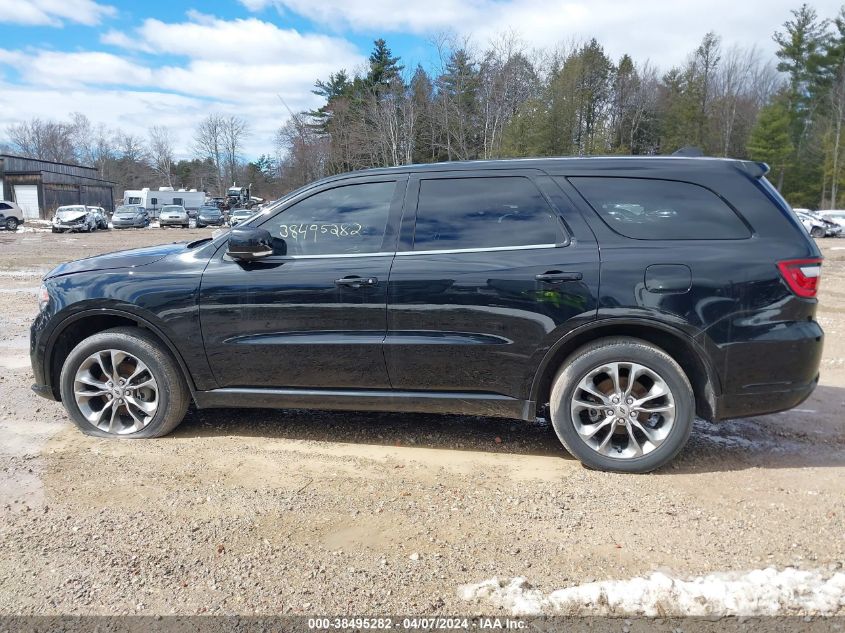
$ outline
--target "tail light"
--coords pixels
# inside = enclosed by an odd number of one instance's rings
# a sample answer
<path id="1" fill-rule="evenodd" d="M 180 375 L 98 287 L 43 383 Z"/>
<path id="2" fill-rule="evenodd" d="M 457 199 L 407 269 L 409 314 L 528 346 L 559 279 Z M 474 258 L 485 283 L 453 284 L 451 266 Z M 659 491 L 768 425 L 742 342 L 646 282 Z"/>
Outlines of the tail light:
<path id="1" fill-rule="evenodd" d="M 777 263 L 778 268 L 783 278 L 791 289 L 797 296 L 805 298 L 815 298 L 819 286 L 822 258 L 813 258 L 811 259 L 798 259 L 781 261 Z"/>

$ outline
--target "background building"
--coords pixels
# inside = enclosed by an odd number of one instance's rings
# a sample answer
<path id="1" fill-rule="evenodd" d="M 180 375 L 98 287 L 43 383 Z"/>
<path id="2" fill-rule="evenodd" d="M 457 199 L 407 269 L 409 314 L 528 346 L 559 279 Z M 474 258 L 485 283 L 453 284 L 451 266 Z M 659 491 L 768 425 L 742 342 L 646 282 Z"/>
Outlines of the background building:
<path id="1" fill-rule="evenodd" d="M 84 204 L 102 207 L 110 212 L 114 210 L 114 183 L 99 179 L 97 169 L 82 166 L 20 157 L 0 153 L 0 199 L 11 200 L 20 205 L 26 219 L 49 219 L 58 206 L 73 204 Z"/>

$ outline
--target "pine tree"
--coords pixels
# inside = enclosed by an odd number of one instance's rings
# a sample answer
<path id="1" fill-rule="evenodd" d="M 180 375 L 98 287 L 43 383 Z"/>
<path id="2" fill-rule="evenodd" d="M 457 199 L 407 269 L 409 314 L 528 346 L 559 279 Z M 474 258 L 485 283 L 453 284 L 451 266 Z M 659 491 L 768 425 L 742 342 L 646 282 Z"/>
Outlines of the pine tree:
<path id="1" fill-rule="evenodd" d="M 777 177 L 777 185 L 780 190 L 783 185 L 786 164 L 794 149 L 790 137 L 790 114 L 785 98 L 782 97 L 760 110 L 756 124 L 752 130 L 749 140 L 747 149 L 750 156 L 753 160 L 765 162 L 771 167 L 772 171 Z"/>
<path id="2" fill-rule="evenodd" d="M 370 66 L 366 80 L 369 85 L 375 88 L 384 87 L 389 87 L 393 81 L 400 78 L 401 73 L 404 67 L 398 63 L 401 58 L 392 56 L 392 52 L 387 45 L 384 39 L 380 38 L 374 41 L 374 48 L 369 57 L 369 62 Z"/>

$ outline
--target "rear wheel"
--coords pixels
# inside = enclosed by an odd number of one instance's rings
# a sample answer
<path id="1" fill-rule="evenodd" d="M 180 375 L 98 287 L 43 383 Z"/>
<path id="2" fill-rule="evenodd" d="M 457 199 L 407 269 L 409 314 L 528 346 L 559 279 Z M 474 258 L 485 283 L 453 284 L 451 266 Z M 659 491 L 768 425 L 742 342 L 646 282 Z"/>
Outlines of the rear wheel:
<path id="1" fill-rule="evenodd" d="M 554 380 L 550 400 L 552 424 L 558 437 L 568 451 L 589 467 L 601 470 L 632 473 L 649 472 L 666 464 L 678 454 L 689 438 L 694 418 L 694 400 L 691 386 L 681 367 L 666 353 L 645 341 L 623 338 L 609 338 L 594 342 L 580 349 L 566 361 Z"/>
<path id="2" fill-rule="evenodd" d="M 16 231 L 19 225 L 18 219 L 14 217 L 10 217 L 6 219 L 5 226 L 7 230 L 12 231 Z"/>
<path id="3" fill-rule="evenodd" d="M 180 423 L 186 413 L 190 396 L 185 380 L 179 367 L 169 354 L 162 350 L 160 342 L 139 328 L 115 328 L 94 335 L 84 340 L 73 349 L 65 361 L 60 378 L 62 402 L 73 420 L 83 433 L 100 437 L 149 438 L 166 435 Z"/>

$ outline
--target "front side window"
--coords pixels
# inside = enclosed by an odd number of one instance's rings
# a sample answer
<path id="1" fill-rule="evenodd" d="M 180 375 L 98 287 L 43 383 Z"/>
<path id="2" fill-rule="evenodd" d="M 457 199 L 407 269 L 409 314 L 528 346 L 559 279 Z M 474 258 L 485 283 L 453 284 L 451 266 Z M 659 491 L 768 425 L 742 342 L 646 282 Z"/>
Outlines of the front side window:
<path id="1" fill-rule="evenodd" d="M 569 180 L 609 227 L 618 233 L 630 238 L 649 240 L 718 239 L 742 239 L 750 237 L 749 229 L 732 209 L 713 192 L 699 185 L 677 181 L 639 178 L 595 177 L 574 177 Z"/>
<path id="2" fill-rule="evenodd" d="M 470 178 L 426 179 L 421 181 L 414 236 L 414 251 L 477 249 L 557 244 L 563 241 L 560 223 L 555 213 L 532 182 L 524 177 L 480 177 Z"/>
<path id="3" fill-rule="evenodd" d="M 395 181 L 343 185 L 317 193 L 292 205 L 263 224 L 277 241 L 279 254 L 293 256 L 316 255 L 359 254 L 373 253 L 382 251 L 391 203 L 396 187 Z"/>

